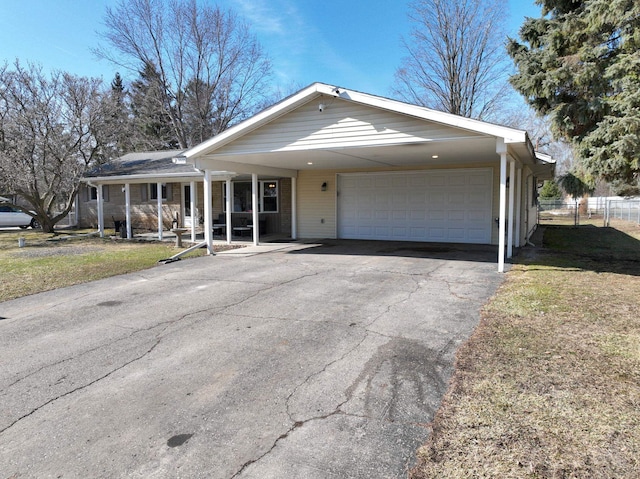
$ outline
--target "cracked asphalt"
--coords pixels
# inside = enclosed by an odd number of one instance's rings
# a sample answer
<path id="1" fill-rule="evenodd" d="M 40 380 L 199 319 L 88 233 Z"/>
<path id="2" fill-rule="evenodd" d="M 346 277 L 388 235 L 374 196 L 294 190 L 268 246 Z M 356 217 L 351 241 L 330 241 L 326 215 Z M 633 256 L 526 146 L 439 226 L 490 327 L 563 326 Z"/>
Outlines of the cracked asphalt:
<path id="1" fill-rule="evenodd" d="M 287 245 L 276 251 L 259 254 L 238 252 L 182 261 L 143 271 L 0 303 L 0 478 L 116 478 L 404 478 L 414 461 L 416 449 L 428 438 L 428 424 L 438 407 L 452 372 L 455 351 L 476 327 L 481 307 L 504 278 L 496 272 L 496 248 L 478 246 L 326 240 L 322 245 Z"/>

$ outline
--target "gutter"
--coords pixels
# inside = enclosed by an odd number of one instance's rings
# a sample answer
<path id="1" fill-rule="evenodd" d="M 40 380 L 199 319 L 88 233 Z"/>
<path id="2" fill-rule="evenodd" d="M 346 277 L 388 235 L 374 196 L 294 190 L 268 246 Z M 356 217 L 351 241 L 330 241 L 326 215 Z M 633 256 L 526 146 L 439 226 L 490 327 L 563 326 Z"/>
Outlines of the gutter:
<path id="1" fill-rule="evenodd" d="M 84 177 L 81 181 L 95 187 L 91 182 L 98 182 L 102 184 L 109 184 L 136 183 L 132 180 L 145 180 L 139 183 L 146 183 L 144 182 L 154 183 L 158 182 L 153 180 L 162 180 L 161 182 L 165 182 L 164 180 L 171 179 L 176 178 L 185 179 L 202 180 L 203 176 L 197 170 L 193 172 L 177 173 L 170 173 L 150 175 L 143 174 L 110 176 L 92 177 Z"/>

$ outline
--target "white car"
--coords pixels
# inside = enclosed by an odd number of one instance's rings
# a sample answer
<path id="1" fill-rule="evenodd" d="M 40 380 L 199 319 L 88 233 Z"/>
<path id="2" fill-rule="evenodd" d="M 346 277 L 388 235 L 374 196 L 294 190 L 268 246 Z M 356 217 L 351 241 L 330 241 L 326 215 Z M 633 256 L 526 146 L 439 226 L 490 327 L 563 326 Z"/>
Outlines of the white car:
<path id="1" fill-rule="evenodd" d="M 33 228 L 39 228 L 40 226 L 39 222 L 33 217 L 9 205 L 0 205 L 0 227 L 19 227 L 25 229 L 30 226 Z"/>

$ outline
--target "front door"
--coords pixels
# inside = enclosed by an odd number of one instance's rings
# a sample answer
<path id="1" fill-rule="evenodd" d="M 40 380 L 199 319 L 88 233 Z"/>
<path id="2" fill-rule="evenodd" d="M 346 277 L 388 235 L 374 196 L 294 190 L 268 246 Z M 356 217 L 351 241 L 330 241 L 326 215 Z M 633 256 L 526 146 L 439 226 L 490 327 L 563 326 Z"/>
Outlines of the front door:
<path id="1" fill-rule="evenodd" d="M 183 227 L 191 227 L 192 223 L 191 200 L 191 189 L 190 184 L 182 184 L 182 199 L 183 221 Z"/>

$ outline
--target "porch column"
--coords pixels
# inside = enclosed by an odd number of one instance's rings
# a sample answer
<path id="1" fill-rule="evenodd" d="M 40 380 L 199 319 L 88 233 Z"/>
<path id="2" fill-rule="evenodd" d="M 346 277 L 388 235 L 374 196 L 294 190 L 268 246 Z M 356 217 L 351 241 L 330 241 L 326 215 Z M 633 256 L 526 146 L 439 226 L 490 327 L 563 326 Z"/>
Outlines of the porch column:
<path id="1" fill-rule="evenodd" d="M 104 239 L 104 202 L 103 195 L 102 186 L 103 185 L 99 184 L 96 186 L 97 194 L 98 222 L 98 226 L 99 236 Z"/>
<path id="2" fill-rule="evenodd" d="M 497 141 L 497 152 L 500 156 L 500 186 L 499 197 L 498 242 L 498 272 L 504 272 L 505 254 L 505 250 L 506 196 L 507 163 L 506 150 L 506 146 L 504 143 L 504 139 L 500 138 Z"/>
<path id="3" fill-rule="evenodd" d="M 521 247 L 521 231 L 522 197 L 522 168 L 516 168 L 516 194 L 515 217 L 515 247 Z"/>
<path id="4" fill-rule="evenodd" d="M 158 182 L 156 185 L 157 193 L 157 199 L 158 219 L 157 217 L 158 223 L 158 234 L 159 240 L 163 240 L 163 233 L 162 210 L 162 183 Z"/>
<path id="5" fill-rule="evenodd" d="M 225 227 L 227 239 L 227 244 L 231 245 L 232 237 L 232 209 L 231 186 L 231 178 L 227 178 L 225 182 L 226 196 L 226 203 L 225 207 L 226 209 L 226 214 L 225 221 L 226 227 Z"/>
<path id="6" fill-rule="evenodd" d="M 195 181 L 191 180 L 190 183 L 190 201 L 191 223 L 191 242 L 194 243 L 196 242 L 196 225 L 198 221 L 197 209 L 197 189 Z"/>
<path id="7" fill-rule="evenodd" d="M 127 239 L 132 239 L 131 211 L 130 190 L 130 184 L 126 182 L 124 186 L 125 200 L 125 219 L 126 223 Z"/>
<path id="8" fill-rule="evenodd" d="M 204 200 L 204 239 L 206 243 L 207 250 L 207 254 L 211 255 L 214 254 L 213 247 L 213 232 L 212 228 L 213 224 L 212 217 L 212 195 L 211 174 L 210 170 L 204 169 L 204 181 L 203 186 Z"/>
<path id="9" fill-rule="evenodd" d="M 511 258 L 513 255 L 514 212 L 514 203 L 515 175 L 515 161 L 511 160 L 509 163 L 509 179 L 510 183 L 509 188 L 509 199 L 508 222 L 508 227 L 507 252 L 507 258 Z"/>
<path id="10" fill-rule="evenodd" d="M 291 179 L 291 236 L 292 240 L 297 240 L 297 178 L 293 177 Z"/>
<path id="11" fill-rule="evenodd" d="M 254 246 L 257 246 L 259 242 L 259 215 L 258 192 L 258 176 L 256 173 L 252 173 L 252 211 L 253 233 L 253 242 Z"/>

